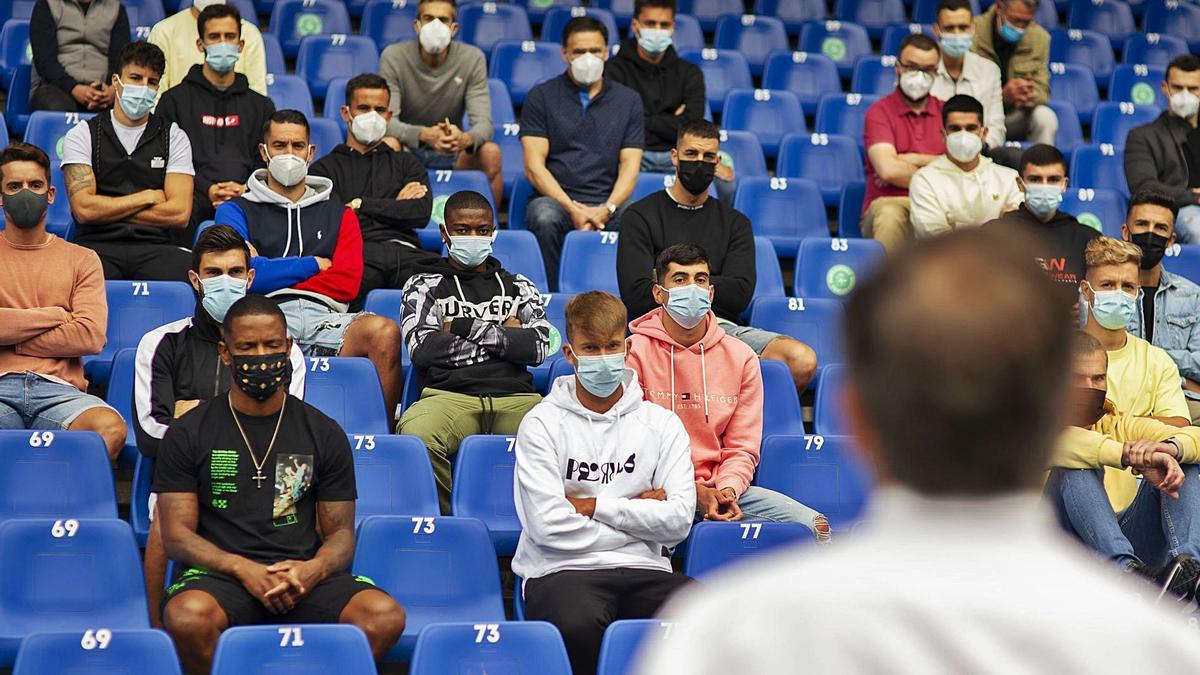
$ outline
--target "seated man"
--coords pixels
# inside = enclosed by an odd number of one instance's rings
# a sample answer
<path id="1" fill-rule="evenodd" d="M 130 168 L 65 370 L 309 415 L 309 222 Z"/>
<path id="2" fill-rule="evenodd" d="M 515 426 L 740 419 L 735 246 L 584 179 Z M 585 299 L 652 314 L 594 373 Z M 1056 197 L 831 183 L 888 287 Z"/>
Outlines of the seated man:
<path id="1" fill-rule="evenodd" d="M 355 76 L 346 85 L 346 106 L 341 113 L 349 131 L 346 142 L 315 162 L 311 169 L 312 175 L 330 178 L 333 182 L 334 201 L 346 204 L 356 212 L 363 238 L 363 279 L 359 294 L 360 300 L 376 288 L 401 289 L 417 267 L 437 259 L 438 255 L 422 249 L 415 230 L 426 226 L 429 221 L 432 204 L 427 171 L 412 153 L 394 149 L 385 142 L 384 133 L 393 115 L 389 105 L 388 83 L 377 75 L 368 73 Z"/>
<path id="2" fill-rule="evenodd" d="M 607 28 L 596 18 L 584 16 L 570 20 L 562 32 L 563 59 L 570 65 L 565 73 L 530 89 L 522 109 L 521 132 L 525 173 L 536 193 L 526 207 L 526 226 L 538 237 L 551 289 L 556 290 L 562 245 L 567 233 L 573 230 L 615 230 L 636 182 L 643 149 L 643 118 L 641 101 L 635 91 L 603 76 L 607 54 Z"/>
<path id="3" fill-rule="evenodd" d="M 999 0 L 975 20 L 973 52 L 997 64 L 1002 77 L 1002 98 L 1004 103 L 1006 140 L 1048 144 L 1053 144 L 1058 127 L 1057 114 L 1046 104 L 1050 97 L 1049 66 L 1050 34 L 1035 21 L 1039 0 Z"/>
<path id="4" fill-rule="evenodd" d="M 534 408 L 520 425 L 515 446 L 515 504 L 523 528 L 511 569 L 523 579 L 526 619 L 552 622 L 562 634 L 575 675 L 595 674 L 603 633 L 613 620 L 651 618 L 671 594 L 691 580 L 672 571 L 669 551 L 689 534 L 696 503 L 687 433 L 677 416 L 645 400 L 636 372 L 626 368 L 625 309 L 616 297 L 601 291 L 590 291 L 574 297 L 566 307 L 567 340 L 562 353 L 575 368 L 575 376 L 556 379 L 546 400 Z"/>
<path id="5" fill-rule="evenodd" d="M 73 112 L 93 112 L 110 109 L 114 104 L 115 91 L 110 83 L 112 75 L 121 72 L 120 54 L 130 41 L 131 29 L 126 10 L 121 0 L 89 0 L 85 1 L 39 1 L 34 4 L 29 24 L 29 50 L 32 62 L 31 84 L 29 100 L 30 110 L 55 110 Z"/>
<path id="6" fill-rule="evenodd" d="M 1122 228 L 1122 239 L 1138 246 L 1142 253 L 1139 272 L 1139 281 L 1142 291 L 1142 302 L 1129 321 L 1127 329 L 1133 335 L 1146 340 L 1165 351 L 1178 367 L 1189 412 L 1188 418 L 1194 423 L 1200 421 L 1200 327 L 1195 319 L 1200 313 L 1200 287 L 1185 277 L 1165 271 L 1162 260 L 1166 250 L 1175 245 L 1176 238 L 1174 202 L 1168 194 L 1148 188 L 1135 193 L 1130 202 L 1126 221 Z"/>
<path id="7" fill-rule="evenodd" d="M 90 430 L 101 434 L 111 459 L 116 459 L 124 445 L 127 429 L 120 415 L 100 399 L 89 394 L 80 357 L 99 353 L 106 341 L 107 304 L 101 266 L 94 253 L 45 231 L 45 214 L 57 195 L 51 183 L 49 158 L 40 148 L 22 143 L 15 143 L 0 151 L 0 202 L 6 223 L 0 239 L 0 429 Z"/>
<path id="8" fill-rule="evenodd" d="M 63 140 L 62 164 L 72 212 L 77 225 L 76 242 L 94 250 L 99 256 L 107 280 L 185 280 L 190 257 L 173 231 L 185 229 L 191 216 L 194 176 L 191 147 L 187 134 L 177 125 L 150 113 L 157 94 L 158 80 L 164 66 L 162 52 L 150 43 L 140 41 L 127 44 L 121 53 L 119 73 L 112 76 L 119 105 L 73 127 Z"/>
<path id="9" fill-rule="evenodd" d="M 710 308 L 717 291 L 704 250 L 693 244 L 674 244 L 659 253 L 652 273 L 657 276 L 652 295 L 660 306 L 630 323 L 629 367 L 637 373 L 648 400 L 678 414 L 690 437 L 698 516 L 704 519 L 800 522 L 810 529 L 818 543 L 829 541 L 829 524 L 824 516 L 785 495 L 750 484 L 758 464 L 763 425 L 763 384 L 759 360 L 748 346 L 730 338 Z"/>
<path id="10" fill-rule="evenodd" d="M 942 116 L 947 152 L 920 169 L 912 177 L 909 188 L 912 227 L 918 239 L 946 234 L 954 229 L 980 226 L 1019 206 L 1023 196 L 1017 184 L 1018 173 L 1012 169 L 997 164 L 981 153 L 987 129 L 983 121 L 983 106 L 975 99 L 966 95 L 954 95 L 942 106 Z"/>
<path id="11" fill-rule="evenodd" d="M 940 39 L 941 59 L 931 92 L 933 96 L 945 101 L 956 95 L 969 95 L 980 102 L 984 110 L 984 123 L 987 129 L 985 138 L 986 152 L 995 151 L 1004 145 L 1006 133 L 1004 110 L 1001 95 L 1001 76 L 998 66 L 991 61 L 970 51 L 975 31 L 971 3 L 967 0 L 940 0 L 932 32 Z"/>
<path id="12" fill-rule="evenodd" d="M 155 470 L 154 489 L 160 496 L 162 529 L 166 554 L 184 570 L 167 590 L 163 620 L 188 671 L 208 673 L 219 636 L 227 627 L 260 624 L 351 623 L 362 629 L 376 658 L 389 651 L 403 631 L 404 609 L 367 579 L 347 573 L 354 552 L 356 483 L 352 455 L 345 432 L 331 418 L 285 391 L 292 342 L 283 313 L 276 303 L 259 295 L 239 299 L 227 312 L 219 345 L 221 362 L 235 373 L 229 394 L 204 402 L 172 424 L 163 440 Z"/>
<path id="13" fill-rule="evenodd" d="M 514 434 L 526 413 L 540 401 L 527 366 L 540 365 L 561 340 L 545 316 L 540 293 L 526 277 L 506 271 L 491 253 L 496 221 L 489 201 L 477 192 L 463 191 L 452 194 L 445 204 L 445 222 L 440 231 L 450 255 L 412 277 L 404 287 L 401 320 L 405 345 L 417 374 L 420 397 L 402 416 L 396 433 L 416 435 L 425 441 L 433 467 L 442 513 L 450 513 L 451 459 L 462 439 L 473 434 Z"/>
<path id="14" fill-rule="evenodd" d="M 781 360 L 788 364 L 797 387 L 803 390 L 813 378 L 817 367 L 817 355 L 807 345 L 786 336 L 738 324 L 751 301 L 756 281 L 755 252 L 751 222 L 723 201 L 709 198 L 708 189 L 714 175 L 720 150 L 718 129 L 713 123 L 699 118 L 682 124 L 672 154 L 677 179 L 674 184 L 631 205 L 625 216 L 622 234 L 618 240 L 617 273 L 623 302 L 634 316 L 642 316 L 659 305 L 654 296 L 655 279 L 652 272 L 657 255 L 674 244 L 695 244 L 705 251 L 714 252 L 708 258 L 711 285 L 719 290 L 713 301 L 716 322 L 729 335 L 743 342 L 762 358 Z"/>
<path id="15" fill-rule="evenodd" d="M 380 378 L 389 420 L 398 406 L 402 384 L 399 329 L 395 322 L 379 315 L 348 313 L 349 304 L 357 297 L 363 270 L 362 240 L 355 212 L 340 202 L 331 200 L 332 182 L 327 178 L 307 175 L 313 151 L 308 120 L 296 110 L 280 110 L 270 116 L 262 131 L 261 157 L 269 168 L 256 171 L 249 179 L 247 193 L 219 206 L 215 219 L 234 228 L 251 246 L 256 291 L 276 299 L 288 320 L 288 331 L 307 356 L 365 356 L 374 363 Z"/>
<path id="16" fill-rule="evenodd" d="M 399 139 L 428 169 L 481 169 L 489 179 L 496 205 L 503 200 L 502 156 L 499 146 L 491 140 L 494 132 L 485 56 L 477 46 L 451 39 L 460 30 L 456 20 L 457 8 L 455 0 L 421 0 L 412 27 L 419 37 L 387 46 L 381 54 L 379 72 L 391 89 L 389 105 L 394 114 L 388 118 L 388 135 Z M 470 122 L 470 131 L 463 131 L 457 126 L 465 112 Z"/>
<path id="17" fill-rule="evenodd" d="M 947 151 L 941 126 L 942 101 L 930 94 L 939 63 L 940 53 L 937 43 L 922 33 L 905 36 L 901 43 L 896 62 L 898 84 L 895 91 L 872 104 L 867 111 L 864 123 L 864 146 L 867 151 L 866 170 L 866 189 L 863 205 L 862 233 L 879 240 L 889 252 L 895 252 L 913 237 L 913 227 L 910 220 L 909 184 L 916 171 Z"/>
<path id="18" fill-rule="evenodd" d="M 1124 169 L 1130 193 L 1135 193 L 1144 188 L 1152 188 L 1169 195 L 1179 211 L 1176 225 L 1177 235 L 1182 243 L 1200 243 L 1200 143 L 1195 142 L 1200 108 L 1200 55 L 1186 54 L 1177 57 L 1169 63 L 1161 91 L 1169 100 L 1169 107 L 1154 121 L 1131 130 L 1126 140 L 1124 155 Z"/>
<path id="19" fill-rule="evenodd" d="M 231 305 L 245 295 L 254 278 L 249 248 L 238 233 L 226 225 L 215 225 L 202 232 L 193 246 L 189 280 L 198 296 L 194 316 L 167 324 L 145 334 L 137 346 L 133 409 L 136 418 L 132 421 L 140 454 L 151 460 L 156 458 L 159 445 L 172 422 L 202 402 L 228 392 L 231 386 L 230 372 L 222 367 L 217 346 L 220 339 L 220 325 Z M 144 557 L 146 582 L 153 626 L 159 626 L 159 613 L 166 562 L 156 510 L 156 495 L 151 492 L 148 509 L 151 524 Z M 293 343 L 290 355 L 292 368 L 288 389 L 293 396 L 303 399 L 306 363 L 298 345 Z"/>
<path id="20" fill-rule="evenodd" d="M 167 63 L 160 84 L 160 91 L 165 92 L 184 81 L 193 67 L 206 62 L 222 73 L 234 72 L 245 77 L 251 90 L 263 96 L 267 96 L 266 67 L 266 53 L 261 33 L 256 23 L 258 17 L 242 18 L 236 6 L 226 4 L 225 0 L 193 0 L 191 6 L 184 8 L 154 25 L 147 39 L 163 51 Z M 233 31 L 235 38 L 212 41 L 206 39 L 200 14 L 210 8 L 216 8 L 217 14 L 209 14 L 210 18 L 232 18 L 237 24 Z M 197 51 L 196 44 L 198 22 L 201 26 L 199 34 L 203 46 Z"/>
<path id="21" fill-rule="evenodd" d="M 1150 419 L 1121 414 L 1105 396 L 1107 389 L 1107 357 L 1103 346 L 1093 336 L 1080 332 L 1075 339 L 1073 363 L 1075 372 L 1068 427 L 1058 441 L 1046 493 L 1062 520 L 1087 546 L 1127 571 L 1141 574 L 1165 586 L 1167 591 L 1188 601 L 1195 598 L 1200 575 L 1200 491 L 1200 429 L 1191 426 L 1179 428 Z"/>
<path id="22" fill-rule="evenodd" d="M 167 122 L 175 122 L 186 132 L 192 145 L 196 176 L 190 225 L 194 228 L 201 222 L 213 218 L 217 206 L 244 193 L 247 179 L 260 162 L 257 148 L 262 126 L 275 109 L 273 101 L 250 87 L 247 77 L 235 70 L 235 66 L 247 52 L 241 31 L 250 24 L 239 20 L 236 7 L 219 3 L 206 8 L 194 22 L 201 37 L 189 44 L 193 53 L 207 55 L 200 64 L 200 58 L 169 91 L 160 85 L 161 96 L 155 113 Z"/>

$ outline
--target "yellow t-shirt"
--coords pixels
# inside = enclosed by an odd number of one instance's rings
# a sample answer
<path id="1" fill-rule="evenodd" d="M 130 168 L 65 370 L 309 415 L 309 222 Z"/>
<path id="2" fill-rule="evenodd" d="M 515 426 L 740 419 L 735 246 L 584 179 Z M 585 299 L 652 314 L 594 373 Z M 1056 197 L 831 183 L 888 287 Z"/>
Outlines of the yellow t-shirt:
<path id="1" fill-rule="evenodd" d="M 1164 350 L 1151 344 L 1143 339 L 1127 334 L 1127 342 L 1122 348 L 1108 352 L 1108 386 L 1107 399 L 1113 402 L 1118 412 L 1125 415 L 1140 417 L 1176 417 L 1191 418 L 1182 387 L 1182 380 L 1176 364 Z"/>
<path id="2" fill-rule="evenodd" d="M 197 47 L 198 32 L 196 18 L 192 16 L 190 7 L 158 22 L 151 31 L 148 40 L 163 50 L 166 60 L 166 70 L 161 77 L 159 89 L 160 94 L 183 80 L 192 66 L 204 63 L 204 54 Z M 245 44 L 234 69 L 238 73 L 246 75 L 250 89 L 267 96 L 266 73 L 266 57 L 261 32 L 253 23 L 243 19 L 241 23 L 242 38 Z"/>

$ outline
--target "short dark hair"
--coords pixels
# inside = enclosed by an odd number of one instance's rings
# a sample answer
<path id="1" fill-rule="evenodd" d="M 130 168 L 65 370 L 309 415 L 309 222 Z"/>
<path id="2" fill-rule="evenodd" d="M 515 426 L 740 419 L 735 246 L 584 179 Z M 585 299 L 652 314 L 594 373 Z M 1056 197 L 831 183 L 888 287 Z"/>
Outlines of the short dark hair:
<path id="1" fill-rule="evenodd" d="M 1062 153 L 1056 147 L 1046 144 L 1037 144 L 1030 147 L 1023 152 L 1019 161 L 1020 173 L 1023 177 L 1026 170 L 1030 165 L 1040 167 L 1048 166 L 1056 164 L 1062 165 L 1065 176 L 1067 171 L 1067 163 Z"/>
<path id="2" fill-rule="evenodd" d="M 0 178 L 3 178 L 3 167 L 10 163 L 24 161 L 33 162 L 39 165 L 45 172 L 47 183 L 51 181 L 51 169 L 49 159 L 45 151 L 34 145 L 22 142 L 14 141 L 0 152 Z"/>
<path id="3" fill-rule="evenodd" d="M 564 27 L 561 41 L 564 48 L 567 46 L 569 38 L 572 34 L 579 32 L 600 32 L 606 45 L 608 41 L 608 34 L 607 27 L 599 20 L 593 17 L 584 15 L 572 18 Z"/>
<path id="4" fill-rule="evenodd" d="M 685 122 L 680 125 L 677 133 L 676 146 L 678 146 L 680 141 L 686 136 L 690 136 L 703 139 L 720 139 L 720 135 L 718 127 L 712 122 L 701 118 L 696 118 Z"/>
<path id="5" fill-rule="evenodd" d="M 144 40 L 138 40 L 126 44 L 122 49 L 119 56 L 118 74 L 126 66 L 132 64 L 146 68 L 156 73 L 160 78 L 165 71 L 165 57 L 161 49 L 156 45 Z"/>
<path id="6" fill-rule="evenodd" d="M 902 54 L 905 48 L 911 46 L 921 51 L 934 51 L 940 53 L 940 48 L 937 42 L 928 36 L 922 33 L 908 34 L 903 38 L 896 52 L 897 58 Z"/>
<path id="7" fill-rule="evenodd" d="M 1031 262 L 1037 249 L 1031 234 L 975 227 L 921 242 L 892 256 L 848 298 L 843 325 L 850 385 L 879 464 L 897 482 L 925 495 L 992 495 L 1034 489 L 1044 478 L 1056 437 L 1064 426 L 1063 402 L 1069 374 L 1069 309 L 1052 278 Z M 989 298 L 986 307 L 975 302 L 980 296 Z M 975 280 L 971 286 L 958 282 L 965 277 Z"/>
<path id="8" fill-rule="evenodd" d="M 1141 205 L 1148 204 L 1162 207 L 1170 210 L 1172 217 L 1172 223 L 1178 217 L 1178 208 L 1173 198 L 1168 194 L 1160 189 L 1151 187 L 1147 187 L 1138 190 L 1131 196 L 1126 216 L 1127 220 L 1134 208 Z"/>
<path id="9" fill-rule="evenodd" d="M 949 115 L 953 113 L 959 113 L 976 114 L 978 118 L 980 126 L 984 126 L 983 106 L 977 99 L 969 95 L 961 94 L 956 94 L 948 99 L 943 105 L 942 110 L 942 123 L 945 128 Z"/>
<path id="10" fill-rule="evenodd" d="M 935 15 L 935 24 L 936 18 L 943 11 L 957 11 L 965 9 L 972 14 L 975 14 L 969 0 L 940 0 Z"/>
<path id="11" fill-rule="evenodd" d="M 1097 338 L 1082 330 L 1078 330 L 1073 333 L 1071 341 L 1071 353 L 1074 358 L 1089 356 L 1097 352 L 1103 352 L 1107 357 L 1107 353 L 1103 345 Z"/>
<path id="12" fill-rule="evenodd" d="M 248 244 L 231 226 L 224 224 L 215 224 L 204 229 L 197 238 L 192 249 L 192 270 L 199 273 L 202 256 L 209 253 L 218 253 L 235 250 L 243 251 L 245 257 L 248 270 L 251 263 L 251 254 Z"/>
<path id="13" fill-rule="evenodd" d="M 477 192 L 468 190 L 463 190 L 454 193 L 445 201 L 443 212 L 445 221 L 449 223 L 449 215 L 452 211 L 463 210 L 482 210 L 488 212 L 494 220 L 494 210 L 490 202 L 481 194 Z"/>
<path id="14" fill-rule="evenodd" d="M 346 105 L 350 105 L 353 100 L 353 96 L 356 91 L 360 89 L 381 89 L 390 95 L 390 89 L 387 81 L 381 76 L 375 73 L 362 73 L 350 79 L 347 83 L 345 89 L 345 99 Z"/>
<path id="15" fill-rule="evenodd" d="M 420 0 L 417 4 L 417 18 L 420 18 L 420 9 L 422 5 L 438 2 L 439 3 L 443 3 L 451 5 L 455 19 L 457 18 L 457 4 L 456 0 Z"/>
<path id="16" fill-rule="evenodd" d="M 197 29 L 199 37 L 203 40 L 206 24 L 209 20 L 224 18 L 233 18 L 236 22 L 239 38 L 241 35 L 241 17 L 240 12 L 235 5 L 229 4 L 216 4 L 207 7 L 199 13 L 197 20 Z"/>
<path id="17" fill-rule="evenodd" d="M 657 8 L 668 9 L 672 12 L 672 16 L 676 15 L 677 9 L 676 0 L 635 0 L 633 17 L 636 18 L 640 13 L 643 8 Z"/>
<path id="18" fill-rule="evenodd" d="M 661 283 L 665 282 L 668 266 L 673 263 L 679 265 L 709 264 L 709 258 L 705 250 L 697 244 L 689 243 L 673 244 L 662 250 L 656 258 L 654 271 L 657 281 Z"/>
<path id="19" fill-rule="evenodd" d="M 275 301 L 263 295 L 253 294 L 248 294 L 235 302 L 228 310 L 221 327 L 222 338 L 226 341 L 227 345 L 232 334 L 233 326 L 236 319 L 247 316 L 263 315 L 278 318 L 286 335 L 287 327 L 286 318 L 283 312 Z"/>
<path id="20" fill-rule="evenodd" d="M 264 123 L 262 130 L 262 135 L 264 142 L 270 132 L 272 124 L 276 123 L 281 124 L 297 124 L 303 126 L 305 130 L 306 136 L 312 137 L 309 123 L 306 117 L 302 112 L 292 109 L 283 109 L 275 111 Z"/>
<path id="21" fill-rule="evenodd" d="M 1193 72 L 1200 69 L 1200 56 L 1192 54 L 1183 54 L 1173 59 L 1167 66 L 1164 76 L 1165 79 L 1169 79 L 1171 69 L 1178 69 L 1185 72 Z"/>

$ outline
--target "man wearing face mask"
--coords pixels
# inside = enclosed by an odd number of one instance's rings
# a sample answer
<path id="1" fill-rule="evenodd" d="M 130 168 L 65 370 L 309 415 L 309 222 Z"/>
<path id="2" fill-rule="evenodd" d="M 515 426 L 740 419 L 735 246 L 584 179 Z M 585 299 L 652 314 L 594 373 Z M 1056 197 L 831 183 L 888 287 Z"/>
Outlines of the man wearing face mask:
<path id="1" fill-rule="evenodd" d="M 389 106 L 390 93 L 386 80 L 376 74 L 366 73 L 352 78 L 346 85 L 346 103 L 341 114 L 349 130 L 346 141 L 313 164 L 311 174 L 330 178 L 333 182 L 334 199 L 348 205 L 357 214 L 363 239 L 364 270 L 359 302 L 372 290 L 379 288 L 400 289 L 419 265 L 438 259 L 438 255 L 422 249 L 415 230 L 426 226 L 429 221 L 432 205 L 427 171 L 411 152 L 394 150 L 383 138 L 393 114 Z"/>
<path id="2" fill-rule="evenodd" d="M 912 225 L 917 239 L 938 236 L 959 228 L 978 227 L 1019 206 L 1023 197 L 1017 183 L 1017 171 L 999 165 L 981 154 L 987 130 L 983 120 L 983 107 L 976 99 L 962 94 L 951 97 L 941 108 L 947 152 L 920 169 L 912 177 L 909 189 Z"/>
<path id="3" fill-rule="evenodd" d="M 114 107 L 115 93 L 110 83 L 112 75 L 120 70 L 119 58 L 123 49 L 130 41 L 130 24 L 126 10 L 120 0 L 39 0 L 33 7 L 29 23 L 29 44 L 32 66 L 29 102 L 31 110 L 55 110 L 71 112 L 96 112 Z"/>
<path id="4" fill-rule="evenodd" d="M 1000 72 L 995 63 L 970 51 L 974 35 L 974 24 L 970 2 L 966 0 L 941 0 L 933 27 L 941 48 L 941 58 L 931 91 L 932 96 L 946 101 L 957 94 L 969 95 L 978 100 L 984 108 L 984 121 L 987 129 L 985 154 L 1004 146 L 1006 133 L 1003 103 L 1001 97 Z"/>
<path id="5" fill-rule="evenodd" d="M 62 165 L 72 212 L 77 224 L 76 242 L 95 250 L 102 261 L 106 280 L 184 280 L 190 261 L 187 249 L 181 248 L 182 232 L 191 218 L 194 181 L 191 144 L 186 133 L 176 124 L 151 113 L 164 63 L 161 49 L 147 42 L 139 41 L 128 44 L 121 52 L 120 72 L 112 76 L 119 105 L 73 127 L 63 138 Z"/>
<path id="6" fill-rule="evenodd" d="M 502 158 L 499 146 L 492 141 L 494 131 L 485 57 L 481 50 L 473 45 L 451 39 L 460 30 L 456 20 L 457 9 L 455 0 L 419 0 L 413 26 L 418 38 L 386 46 L 381 55 L 379 73 L 389 83 L 391 116 L 388 123 L 388 135 L 396 138 L 429 169 L 481 169 L 489 179 L 496 205 L 503 200 Z M 469 132 L 458 127 L 465 114 L 470 123 Z"/>
<path id="7" fill-rule="evenodd" d="M 193 67 L 208 62 L 215 62 L 219 72 L 227 72 L 225 68 L 245 77 L 250 89 L 263 96 L 267 96 L 266 75 L 266 54 L 260 30 L 254 21 L 257 17 L 242 18 L 233 5 L 228 5 L 225 0 L 192 0 L 191 5 L 155 24 L 147 39 L 164 51 L 166 66 L 160 84 L 160 91 L 164 93 L 186 80 Z M 199 34 L 203 44 L 225 44 L 221 47 L 196 49 L 197 25 L 201 13 L 211 7 L 223 7 L 234 10 L 232 14 L 219 14 L 223 17 L 234 17 L 237 23 L 237 38 L 217 43 L 207 41 L 202 27 Z"/>
<path id="8" fill-rule="evenodd" d="M 275 110 L 273 101 L 252 88 L 247 76 L 235 70 L 248 50 L 242 32 L 248 23 L 241 20 L 237 8 L 230 5 L 216 4 L 204 8 L 194 22 L 201 38 L 192 41 L 191 49 L 203 57 L 203 62 L 192 65 L 180 83 L 161 95 L 156 111 L 165 121 L 175 122 L 186 132 L 192 145 L 196 176 L 190 227 L 195 227 L 201 222 L 213 218 L 217 206 L 244 193 L 245 183 L 252 171 L 261 165 L 257 149 L 262 125 Z"/>
<path id="9" fill-rule="evenodd" d="M 1049 59 L 1050 37 L 1048 32 L 1034 21 L 1039 3 L 1046 0 L 999 0 L 975 20 L 973 52 L 994 62 L 999 68 L 1002 78 L 1002 98 L 1004 103 L 1006 135 L 1007 140 L 1028 141 L 1035 143 L 1053 144 L 1058 125 L 1057 114 L 1045 104 L 1049 99 Z"/>
<path id="10" fill-rule="evenodd" d="M 669 550 L 687 538 L 696 504 L 688 434 L 678 417 L 645 399 L 635 370 L 626 367 L 625 309 L 616 297 L 601 291 L 590 291 L 574 297 L 565 308 L 569 344 L 562 345 L 563 356 L 575 367 L 575 376 L 556 379 L 545 401 L 534 407 L 521 423 L 515 446 L 515 504 L 523 528 L 511 569 L 522 578 L 526 619 L 553 623 L 562 634 L 574 675 L 594 674 L 605 629 L 615 619 L 649 619 L 673 593 L 691 580 L 672 570 Z"/>
<path id="11" fill-rule="evenodd" d="M 561 338 L 546 318 L 539 290 L 526 277 L 506 271 L 491 253 L 496 231 L 494 211 L 482 194 L 461 190 L 448 198 L 441 233 L 449 255 L 417 270 L 404 287 L 401 319 L 404 341 L 417 375 L 420 398 L 402 416 L 396 433 L 417 435 L 425 442 L 433 466 L 442 514 L 450 513 L 451 461 L 462 439 L 473 434 L 513 434 L 527 412 L 540 401 L 527 367 L 541 364 L 550 352 L 558 348 Z"/>

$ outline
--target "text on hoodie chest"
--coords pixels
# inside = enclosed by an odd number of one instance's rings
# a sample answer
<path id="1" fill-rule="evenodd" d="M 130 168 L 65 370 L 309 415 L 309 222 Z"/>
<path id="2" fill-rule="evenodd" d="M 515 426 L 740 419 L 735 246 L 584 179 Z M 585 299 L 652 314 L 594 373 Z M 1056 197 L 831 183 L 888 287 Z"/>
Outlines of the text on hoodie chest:
<path id="1" fill-rule="evenodd" d="M 587 458 L 578 458 L 568 455 L 564 480 L 584 483 L 590 482 L 606 485 L 612 482 L 618 476 L 625 474 L 629 475 L 635 473 L 637 466 L 636 452 L 631 452 L 624 461 L 612 461 L 600 462 L 592 461 Z"/>
<path id="2" fill-rule="evenodd" d="M 513 315 L 515 298 L 504 296 L 496 296 L 477 303 L 467 302 L 456 296 L 448 296 L 437 299 L 437 303 L 442 317 L 446 321 L 457 318 L 465 318 L 478 319 L 500 323 L 506 318 Z"/>

